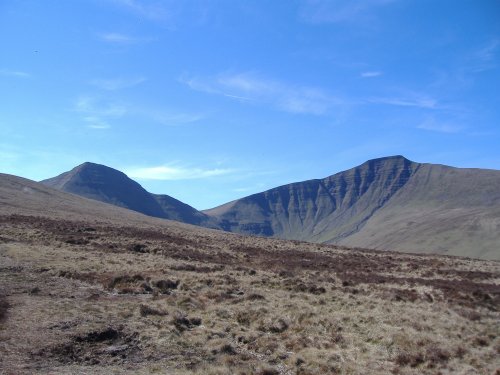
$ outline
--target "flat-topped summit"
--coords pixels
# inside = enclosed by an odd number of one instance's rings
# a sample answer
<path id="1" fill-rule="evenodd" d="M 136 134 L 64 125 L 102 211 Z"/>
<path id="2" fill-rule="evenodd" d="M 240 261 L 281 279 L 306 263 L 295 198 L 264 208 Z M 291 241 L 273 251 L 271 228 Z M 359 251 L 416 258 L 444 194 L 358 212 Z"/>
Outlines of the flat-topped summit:
<path id="1" fill-rule="evenodd" d="M 314 179 L 285 185 L 240 199 L 204 212 L 219 218 L 223 227 L 227 230 L 243 233 L 249 233 L 304 240 L 329 241 L 336 238 L 349 236 L 358 225 L 365 221 L 399 189 L 403 187 L 420 165 L 398 155 L 370 160 L 356 167 L 322 179 Z"/>
<path id="2" fill-rule="evenodd" d="M 338 243 L 343 245 L 418 252 L 448 253 L 462 255 L 482 256 L 495 258 L 500 238 L 499 232 L 491 229 L 500 227 L 500 171 L 479 169 L 457 168 L 442 165 L 417 163 L 399 155 L 369 160 L 358 166 L 322 179 L 314 179 L 285 185 L 239 199 L 203 212 L 217 218 L 224 229 L 239 233 L 318 242 Z"/>

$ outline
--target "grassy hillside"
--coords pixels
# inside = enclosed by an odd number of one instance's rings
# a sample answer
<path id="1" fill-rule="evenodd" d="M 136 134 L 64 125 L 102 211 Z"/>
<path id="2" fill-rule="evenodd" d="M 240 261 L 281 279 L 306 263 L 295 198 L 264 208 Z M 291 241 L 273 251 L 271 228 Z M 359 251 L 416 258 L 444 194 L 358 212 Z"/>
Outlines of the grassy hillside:
<path id="1" fill-rule="evenodd" d="M 138 213 L 51 189 L 31 181 L 0 174 L 0 372 L 22 374 L 240 374 L 430 374 L 443 373 L 492 374 L 499 369 L 500 320 L 500 267 L 498 262 L 432 255 L 414 255 L 237 235 L 144 216 Z"/>

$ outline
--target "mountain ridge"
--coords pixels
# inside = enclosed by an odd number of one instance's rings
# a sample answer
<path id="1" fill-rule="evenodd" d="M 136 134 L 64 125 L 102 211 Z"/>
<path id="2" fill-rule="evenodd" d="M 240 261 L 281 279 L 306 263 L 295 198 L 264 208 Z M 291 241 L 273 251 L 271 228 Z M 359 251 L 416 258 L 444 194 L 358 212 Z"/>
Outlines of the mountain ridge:
<path id="1" fill-rule="evenodd" d="M 322 178 L 286 184 L 241 198 L 201 212 L 169 195 L 151 194 L 121 172 L 105 166 L 87 162 L 54 178 L 42 181 L 42 183 L 65 191 L 138 211 L 148 215 L 241 234 L 398 251 L 447 254 L 500 259 L 497 249 L 500 243 L 500 171 L 476 168 L 457 168 L 439 164 L 413 162 L 401 155 L 393 155 L 369 160 L 353 168 Z M 117 193 L 117 179 L 128 186 L 128 194 L 137 200 L 148 203 L 146 207 L 135 207 L 129 197 Z M 155 215 L 149 214 L 154 207 Z M 109 173 L 113 176 L 101 176 Z"/>
<path id="2" fill-rule="evenodd" d="M 271 213 L 261 212 L 253 216 L 262 216 L 268 218 L 277 211 L 288 216 L 295 213 L 294 208 L 298 207 L 301 200 L 307 198 L 311 199 L 311 194 L 315 195 L 311 206 L 297 212 L 298 217 L 292 217 L 293 222 L 289 222 L 290 232 L 298 233 L 297 226 L 299 220 L 302 226 L 304 221 L 315 222 L 330 214 L 338 208 L 344 208 L 349 209 L 362 196 L 367 192 L 372 182 L 377 178 L 383 180 L 389 185 L 393 174 L 404 179 L 402 185 L 406 182 L 404 174 L 411 167 L 418 167 L 418 163 L 412 162 L 399 155 L 370 160 L 354 168 L 320 179 L 314 179 L 283 185 L 239 199 L 203 212 L 207 214 L 221 218 L 223 227 L 228 230 L 240 232 L 240 225 L 232 223 L 236 218 L 245 221 L 241 232 L 245 232 L 247 228 L 257 228 L 258 224 L 248 222 L 248 212 L 241 218 L 231 212 L 238 205 L 257 204 L 261 210 L 271 209 Z M 287 232 L 287 223 L 282 221 L 273 228 L 269 227 L 261 229 L 262 234 L 271 234 Z M 378 197 L 381 205 L 390 197 Z M 381 173 L 388 168 L 392 168 L 391 173 Z M 270 202 L 271 206 L 266 207 L 266 202 Z M 239 210 L 249 211 L 243 207 Z M 294 234 L 288 233 L 286 238 Z M 304 239 L 299 237 L 289 239 Z M 398 183 L 391 188 L 398 187 Z M 343 216 L 349 214 L 344 212 Z M 353 189 L 348 188 L 353 185 Z"/>
<path id="3" fill-rule="evenodd" d="M 239 199 L 203 212 L 217 218 L 224 229 L 241 234 L 250 234 L 290 239 L 411 252 L 440 253 L 460 255 L 481 254 L 488 258 L 498 257 L 496 248 L 500 245 L 500 201 L 500 171 L 475 168 L 457 168 L 444 165 L 414 162 L 399 155 L 370 160 L 354 168 L 320 179 L 315 179 L 284 185 Z M 418 232 L 412 225 L 422 228 Z M 498 228 L 497 232 L 488 228 Z"/>

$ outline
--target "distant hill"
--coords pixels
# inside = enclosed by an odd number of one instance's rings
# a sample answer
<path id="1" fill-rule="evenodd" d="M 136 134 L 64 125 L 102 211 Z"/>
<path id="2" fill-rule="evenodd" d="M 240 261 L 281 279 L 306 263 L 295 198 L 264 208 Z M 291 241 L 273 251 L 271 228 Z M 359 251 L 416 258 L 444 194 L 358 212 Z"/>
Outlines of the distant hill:
<path id="1" fill-rule="evenodd" d="M 107 222 L 132 225 L 139 227 L 146 225 L 160 225 L 164 222 L 171 227 L 173 222 L 148 216 L 126 209 L 61 191 L 31 180 L 7 174 L 0 173 L 0 210 L 2 215 L 16 215 L 41 216 L 66 220 L 83 220 L 99 222 Z M 177 225 L 187 227 L 182 224 Z"/>
<path id="2" fill-rule="evenodd" d="M 121 172 L 112 168 L 98 164 L 87 162 L 55 177 L 40 182 L 45 185 L 66 192 L 136 211 L 149 216 L 179 221 L 191 224 L 209 227 L 217 227 L 213 219 L 190 206 L 178 200 L 167 195 L 158 195 L 149 193 L 139 184 Z"/>
<path id="3" fill-rule="evenodd" d="M 488 259 L 500 259 L 500 171 L 492 170 L 456 168 L 442 165 L 415 163 L 401 156 L 391 156 L 368 161 L 357 167 L 324 178 L 289 184 L 248 196 L 202 212 L 167 195 L 151 194 L 120 171 L 98 164 L 86 163 L 56 177 L 41 182 L 45 185 L 66 192 L 133 210 L 147 215 L 236 233 L 359 247 L 420 253 L 431 253 L 457 255 Z"/>
<path id="4" fill-rule="evenodd" d="M 393 156 L 368 161 L 359 166 L 323 179 L 317 179 L 285 185 L 240 199 L 203 212 L 216 218 L 224 229 L 233 232 L 290 239 L 341 244 L 345 245 L 411 252 L 449 254 L 494 259 L 500 259 L 500 171 L 492 170 L 454 168 L 441 165 L 415 163 L 401 156 Z"/>

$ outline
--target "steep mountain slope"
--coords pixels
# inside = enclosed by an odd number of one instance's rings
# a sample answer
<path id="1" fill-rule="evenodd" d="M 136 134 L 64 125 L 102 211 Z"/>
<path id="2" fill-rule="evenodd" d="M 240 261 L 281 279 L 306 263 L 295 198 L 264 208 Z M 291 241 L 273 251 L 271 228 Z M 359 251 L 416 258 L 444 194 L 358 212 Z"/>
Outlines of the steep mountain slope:
<path id="1" fill-rule="evenodd" d="M 160 195 L 150 194 L 139 184 L 128 177 L 123 173 L 107 166 L 86 162 L 56 177 L 41 181 L 45 185 L 60 190 L 139 212 L 149 216 L 181 221 L 186 223 L 212 227 L 216 227 L 211 218 L 190 206 L 167 195 Z"/>
<path id="2" fill-rule="evenodd" d="M 500 171 L 490 170 L 454 168 L 440 165 L 422 164 L 405 186 L 393 196 L 382 209 L 377 211 L 366 223 L 360 231 L 343 240 L 337 242 L 351 246 L 368 246 L 381 249 L 396 249 L 402 251 L 451 254 L 488 259 L 500 259 Z"/>
<path id="3" fill-rule="evenodd" d="M 282 186 L 238 200 L 204 212 L 220 219 L 224 228 L 231 231 L 273 236 L 294 239 L 314 240 L 321 242 L 349 236 L 396 192 L 400 188 L 406 183 L 418 165 L 402 157 L 390 157 L 368 161 L 360 166 L 323 179 L 316 179 Z"/>
<path id="4" fill-rule="evenodd" d="M 168 195 L 162 195 L 149 193 L 160 206 L 166 218 L 182 222 L 211 228 L 218 229 L 217 220 L 174 198 Z"/>
<path id="5" fill-rule="evenodd" d="M 165 215 L 161 207 L 155 199 L 144 189 L 136 182 L 130 179 L 123 173 L 107 166 L 86 162 L 65 173 L 53 178 L 41 181 L 42 184 L 64 191 L 107 203 L 126 208 L 151 216 L 165 218 Z"/>
<path id="6" fill-rule="evenodd" d="M 286 185 L 240 199 L 204 212 L 217 218 L 225 230 L 241 233 L 320 242 L 337 243 L 346 245 L 417 252 L 442 253 L 488 258 L 498 258 L 500 243 L 500 172 L 491 170 L 461 169 L 438 165 L 415 163 L 401 156 L 395 156 L 371 160 L 357 167 L 320 180 L 312 180 Z"/>

